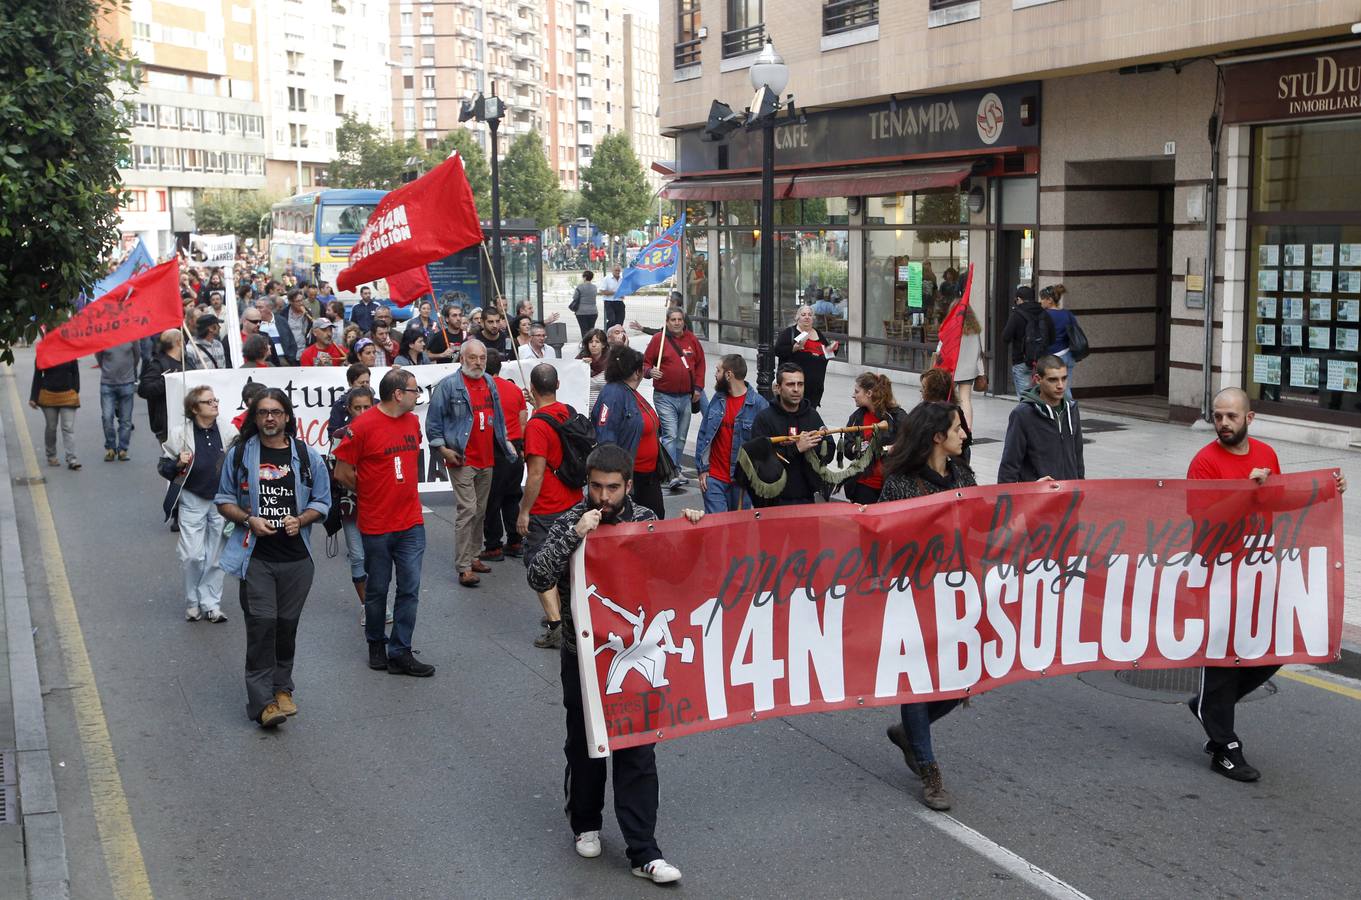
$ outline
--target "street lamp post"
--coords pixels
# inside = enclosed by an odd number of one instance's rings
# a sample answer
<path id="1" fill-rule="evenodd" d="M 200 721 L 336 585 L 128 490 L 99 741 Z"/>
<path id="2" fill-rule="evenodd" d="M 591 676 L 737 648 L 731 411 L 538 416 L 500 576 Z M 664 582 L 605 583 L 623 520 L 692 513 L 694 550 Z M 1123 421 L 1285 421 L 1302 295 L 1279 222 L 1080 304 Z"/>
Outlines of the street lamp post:
<path id="1" fill-rule="evenodd" d="M 789 70 L 768 37 L 766 44 L 750 69 L 750 79 L 756 94 L 748 115 L 747 128 L 760 128 L 762 133 L 762 153 L 760 219 L 760 264 L 757 357 L 757 390 L 764 397 L 772 397 L 774 378 L 775 246 L 773 225 L 775 132 L 781 95 L 788 82 Z"/>
<path id="2" fill-rule="evenodd" d="M 504 102 L 496 96 L 494 84 L 490 96 L 484 97 L 480 92 L 471 99 L 464 101 L 459 116 L 460 123 L 473 119 L 483 122 L 488 126 L 490 133 L 491 175 L 492 262 L 493 278 L 496 289 L 504 292 L 499 185 L 499 168 L 498 135 L 499 124 L 504 114 Z"/>

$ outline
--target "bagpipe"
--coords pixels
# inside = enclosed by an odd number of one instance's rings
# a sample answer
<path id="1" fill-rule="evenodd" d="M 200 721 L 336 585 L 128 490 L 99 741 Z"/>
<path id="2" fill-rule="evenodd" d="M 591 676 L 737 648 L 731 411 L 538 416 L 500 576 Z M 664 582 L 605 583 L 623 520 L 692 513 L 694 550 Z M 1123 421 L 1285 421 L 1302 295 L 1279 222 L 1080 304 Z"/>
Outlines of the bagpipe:
<path id="1" fill-rule="evenodd" d="M 831 469 L 816 446 L 802 454 L 815 474 L 829 487 L 857 477 L 869 469 L 885 452 L 884 442 L 890 423 L 885 420 L 871 425 L 851 426 L 807 432 L 796 435 L 752 438 L 740 447 L 737 458 L 737 482 L 758 498 L 769 501 L 780 496 L 786 484 L 789 459 L 775 448 L 779 445 L 795 443 L 802 437 L 812 435 L 820 438 L 835 434 L 861 433 L 869 435 L 869 447 L 842 469 Z"/>

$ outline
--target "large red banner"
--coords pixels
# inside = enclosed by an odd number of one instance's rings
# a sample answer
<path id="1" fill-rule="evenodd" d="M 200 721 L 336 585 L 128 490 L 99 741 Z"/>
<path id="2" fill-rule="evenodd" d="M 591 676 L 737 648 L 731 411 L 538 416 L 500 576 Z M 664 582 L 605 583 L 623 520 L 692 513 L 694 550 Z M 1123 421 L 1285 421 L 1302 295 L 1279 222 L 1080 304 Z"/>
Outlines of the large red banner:
<path id="1" fill-rule="evenodd" d="M 1103 669 L 1320 663 L 1338 658 L 1344 590 L 1341 502 L 1330 471 L 1271 476 L 1264 487 L 1249 481 L 1110 480 L 978 487 L 866 508 L 836 504 L 713 514 L 694 526 L 683 520 L 601 527 L 589 536 L 574 561 L 572 601 L 592 755 L 776 716 L 963 696 L 1024 680 Z"/>
<path id="2" fill-rule="evenodd" d="M 45 335 L 36 347 L 35 358 L 37 367 L 47 368 L 105 349 L 182 326 L 183 310 L 179 295 L 179 260 L 172 259 L 132 277 L 84 307 L 78 314 Z"/>

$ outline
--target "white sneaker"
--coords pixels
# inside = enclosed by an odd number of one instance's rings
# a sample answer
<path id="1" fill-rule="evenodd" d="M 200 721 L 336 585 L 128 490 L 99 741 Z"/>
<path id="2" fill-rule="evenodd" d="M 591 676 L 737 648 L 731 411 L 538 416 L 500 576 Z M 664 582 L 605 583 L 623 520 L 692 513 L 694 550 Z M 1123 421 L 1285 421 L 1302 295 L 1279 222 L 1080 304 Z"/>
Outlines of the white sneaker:
<path id="1" fill-rule="evenodd" d="M 200 621 L 202 617 L 202 614 L 199 606 L 195 605 L 187 608 L 185 616 L 186 621 L 195 622 Z"/>
<path id="2" fill-rule="evenodd" d="M 678 868 L 663 859 L 656 859 L 641 867 L 633 868 L 632 873 L 636 876 L 650 879 L 653 883 L 662 884 L 677 882 L 681 880 L 682 874 Z"/>
<path id="3" fill-rule="evenodd" d="M 206 616 L 207 620 L 212 623 L 224 623 L 228 621 L 228 617 L 219 610 L 221 609 L 215 609 L 207 611 Z"/>
<path id="4" fill-rule="evenodd" d="M 594 858 L 600 856 L 602 852 L 601 840 L 599 831 L 587 831 L 575 836 L 575 849 L 579 856 L 586 858 Z"/>

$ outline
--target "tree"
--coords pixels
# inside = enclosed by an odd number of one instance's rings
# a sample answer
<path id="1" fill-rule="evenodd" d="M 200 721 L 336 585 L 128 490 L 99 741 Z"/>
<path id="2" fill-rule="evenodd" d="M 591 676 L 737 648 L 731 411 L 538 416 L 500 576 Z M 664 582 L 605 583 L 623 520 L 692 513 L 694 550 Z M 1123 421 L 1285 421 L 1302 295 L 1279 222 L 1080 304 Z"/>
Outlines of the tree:
<path id="1" fill-rule="evenodd" d="M 401 184 L 405 162 L 409 155 L 407 143 L 387 138 L 377 126 L 357 119 L 348 114 L 337 131 L 336 138 L 337 156 L 329 168 L 329 180 L 334 188 L 369 188 L 390 190 Z M 410 149 L 414 149 L 414 139 Z"/>
<path id="2" fill-rule="evenodd" d="M 576 190 L 562 190 L 557 224 L 569 224 L 581 216 L 584 202 L 581 192 Z"/>
<path id="3" fill-rule="evenodd" d="M 605 233 L 618 237 L 644 225 L 651 211 L 651 193 L 642 168 L 626 134 L 616 132 L 605 137 L 596 146 L 591 164 L 581 173 L 583 204 L 582 214 Z"/>
<path id="4" fill-rule="evenodd" d="M 234 234 L 241 240 L 258 237 L 261 218 L 269 214 L 272 200 L 264 191 L 214 190 L 202 192 L 196 200 L 195 215 L 198 231 L 202 233 L 225 234 Z"/>
<path id="5" fill-rule="evenodd" d="M 963 195 L 957 190 L 922 194 L 917 197 L 916 222 L 923 225 L 954 226 L 950 227 L 918 230 L 918 239 L 925 243 L 938 243 L 955 242 L 961 240 L 961 225 L 965 220 L 964 216 Z"/>
<path id="6" fill-rule="evenodd" d="M 480 216 L 489 219 L 491 215 L 490 190 L 491 182 L 490 168 L 485 153 L 471 130 L 462 126 L 458 126 L 453 129 L 432 148 L 422 151 L 412 151 L 423 155 L 424 161 L 423 171 L 428 171 L 446 160 L 452 151 L 457 150 L 462 160 L 465 172 L 474 196 L 474 201 Z M 414 137 L 411 142 L 413 149 L 416 143 Z"/>
<path id="7" fill-rule="evenodd" d="M 543 150 L 542 138 L 535 129 L 515 139 L 500 166 L 501 186 L 504 213 L 508 217 L 520 217 L 532 219 L 541 230 L 558 224 L 558 217 L 563 197 L 557 178 L 549 166 Z"/>
<path id="8" fill-rule="evenodd" d="M 137 84 L 126 48 L 99 35 L 97 23 L 117 10 L 110 0 L 71 0 L 58 4 L 33 0 L 6 0 L 0 23 L 0 93 L 0 273 L 0 361 L 13 362 L 12 343 L 36 338 L 39 328 L 55 326 L 70 316 L 76 297 L 105 273 L 107 258 L 119 242 L 119 207 L 123 198 L 118 166 L 129 159 L 130 108 L 118 95 Z"/>

